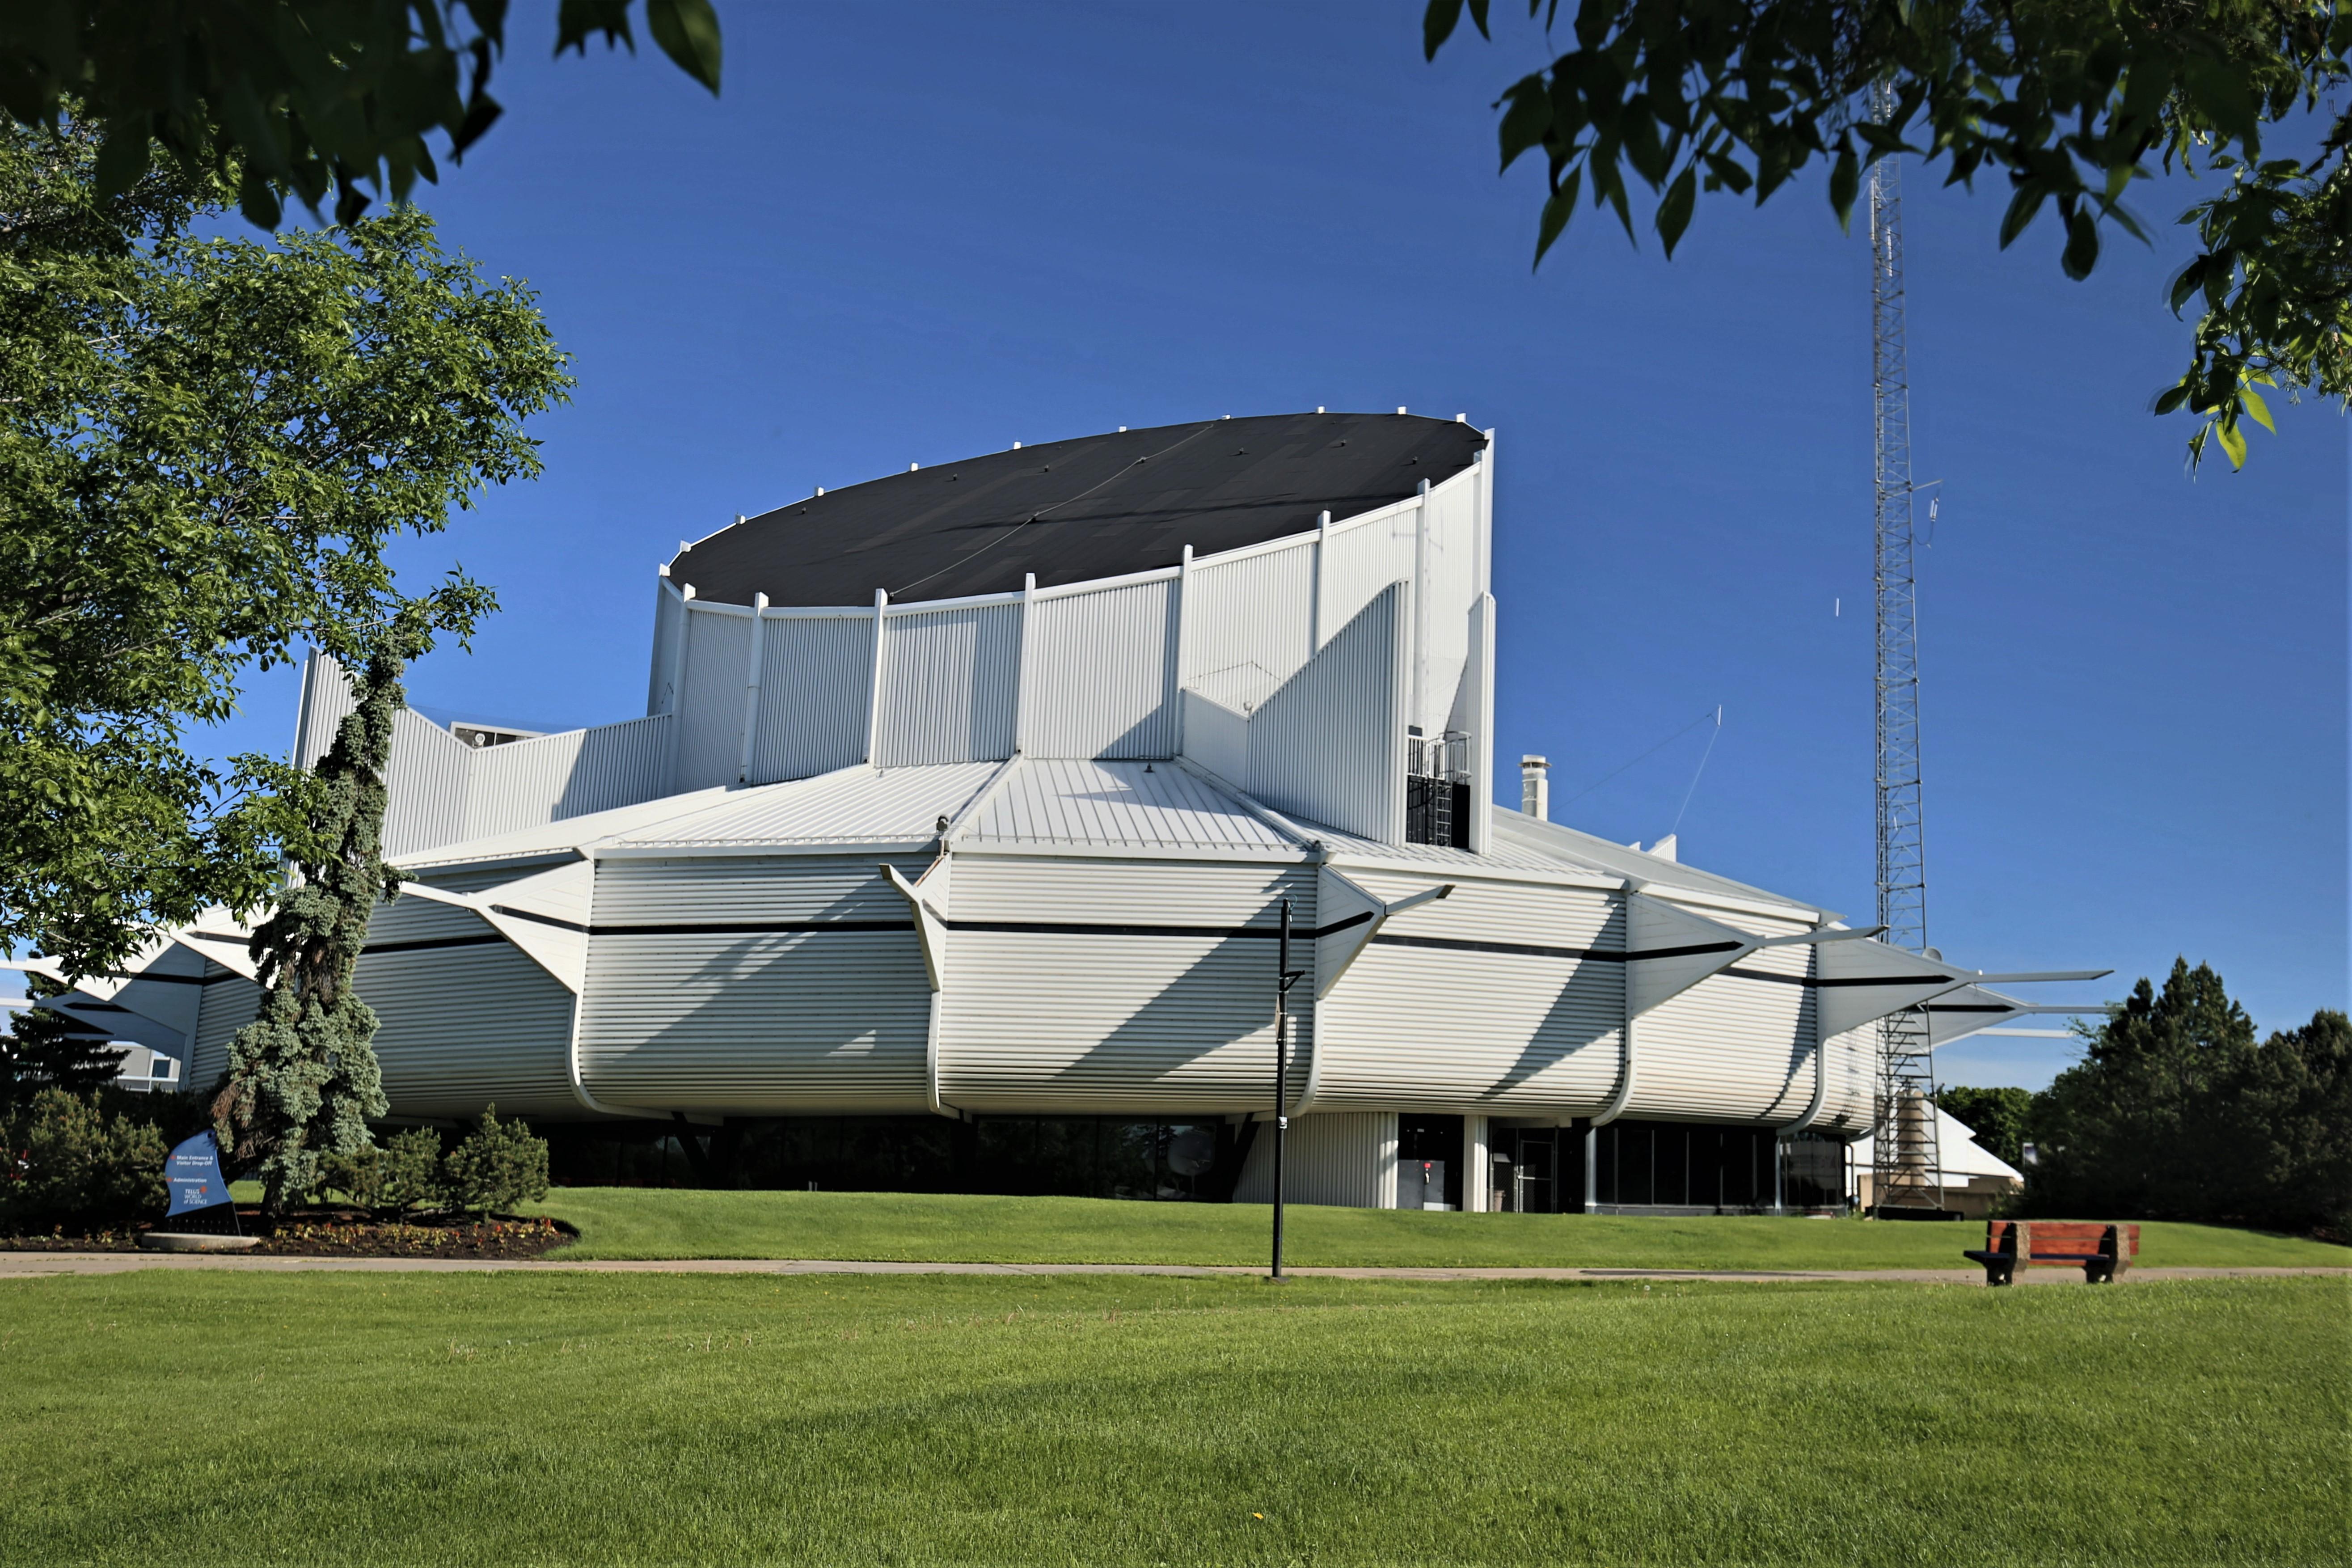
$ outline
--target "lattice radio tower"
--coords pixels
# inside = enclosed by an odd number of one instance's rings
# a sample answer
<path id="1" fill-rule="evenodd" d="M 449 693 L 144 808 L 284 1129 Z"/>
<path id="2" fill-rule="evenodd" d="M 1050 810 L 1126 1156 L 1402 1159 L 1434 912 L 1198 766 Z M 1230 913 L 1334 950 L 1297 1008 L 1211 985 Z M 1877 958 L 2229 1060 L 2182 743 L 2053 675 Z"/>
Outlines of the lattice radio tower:
<path id="1" fill-rule="evenodd" d="M 1927 946 L 1919 725 L 1913 486 L 1910 445 L 1899 164 L 1891 155 L 1872 163 L 1868 212 L 1873 252 L 1873 381 L 1874 425 L 1875 797 L 1877 921 L 1887 929 L 1881 940 L 1916 952 Z M 1878 1209 L 1936 1210 L 1943 1207 L 1934 1099 L 1936 1084 L 1926 1012 L 1914 1007 L 1882 1020 L 1878 1129 L 1874 1141 L 1872 1205 Z M 1871 89 L 1871 116 L 1881 124 L 1892 119 L 1895 93 L 1890 79 Z"/>

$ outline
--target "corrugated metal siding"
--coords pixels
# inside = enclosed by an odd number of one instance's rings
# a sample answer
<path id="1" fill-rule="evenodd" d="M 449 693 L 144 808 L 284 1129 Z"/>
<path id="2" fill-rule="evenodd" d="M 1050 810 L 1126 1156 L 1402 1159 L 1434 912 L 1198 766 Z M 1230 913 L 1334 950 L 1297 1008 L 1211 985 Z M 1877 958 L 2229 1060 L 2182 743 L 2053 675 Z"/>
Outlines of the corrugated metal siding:
<path id="1" fill-rule="evenodd" d="M 1374 839 L 1391 839 L 1402 800 L 1402 619 L 1409 595 L 1392 585 L 1332 638 L 1318 655 L 1250 716 L 1248 792 L 1277 809 Z"/>
<path id="2" fill-rule="evenodd" d="M 567 1060 L 572 997 L 563 987 L 470 911 L 425 899 L 404 898 L 377 907 L 370 924 L 369 947 L 431 941 L 466 941 L 469 944 L 392 952 L 364 951 L 356 969 L 355 990 L 379 1017 L 374 1046 L 394 1115 L 474 1117 L 493 1102 L 503 1115 L 575 1115 L 581 1109 L 570 1089 Z"/>
<path id="3" fill-rule="evenodd" d="M 471 751 L 463 838 L 477 838 L 650 800 L 665 793 L 670 715 L 656 715 L 598 727 L 554 734 Z"/>
<path id="4" fill-rule="evenodd" d="M 965 921 L 1021 921 L 1138 927 L 1276 927 L 1280 899 L 1291 898 L 1295 929 L 1314 926 L 1314 873 L 1308 866 L 1204 866 L 1166 861 L 1120 862 L 973 856 L 957 858 L 940 1043 L 941 1099 L 972 1110 L 1069 1111 L 1244 1110 L 1271 1105 L 1274 1067 L 1273 987 L 1278 944 L 1264 937 L 971 931 Z M 1294 1094 L 1303 1088 L 1314 1048 L 1311 991 L 1294 990 L 1290 1040 Z M 1294 961 L 1312 951 L 1302 936 Z"/>
<path id="5" fill-rule="evenodd" d="M 1196 685 L 1229 706 L 1247 711 L 1300 668 L 1309 658 L 1308 633 L 1313 592 L 1315 547 L 1309 542 L 1232 562 L 1196 565 L 1185 592 L 1185 684 Z"/>
<path id="6" fill-rule="evenodd" d="M 866 757 L 873 658 L 874 616 L 866 614 L 851 616 L 820 617 L 769 616 L 763 626 L 761 691 L 751 778 L 755 784 L 808 777 L 854 764 Z"/>
<path id="7" fill-rule="evenodd" d="M 677 713 L 677 762 L 670 786 L 677 792 L 736 783 L 739 776 L 751 621 L 748 614 L 730 614 L 714 610 L 694 610 L 688 616 L 688 653 L 681 704 Z"/>
<path id="8" fill-rule="evenodd" d="M 1748 978 L 1727 973 L 1716 974 L 1645 1013 L 1634 1021 L 1635 1087 L 1625 1117 L 1783 1122 L 1801 1112 L 1811 1097 L 1811 1074 L 1798 1071 L 1812 1047 L 1808 990 L 1800 985 Z M 1800 978 L 1809 974 L 1812 948 L 1803 945 L 1754 952 L 1733 967 Z M 1709 917 L 1762 935 L 1790 934 L 1804 928 L 1792 923 L 1709 912 Z"/>
<path id="9" fill-rule="evenodd" d="M 1394 583 L 1412 580 L 1415 570 L 1415 520 L 1410 504 L 1361 522 L 1335 527 L 1328 543 L 1324 570 L 1323 632 L 1325 641 L 1360 613 L 1378 594 Z"/>
<path id="10" fill-rule="evenodd" d="M 1834 1036 L 1826 1045 L 1826 1083 L 1822 1113 L 1813 1130 L 1854 1135 L 1869 1131 L 1875 1119 L 1879 1040 L 1874 1024 Z"/>
<path id="11" fill-rule="evenodd" d="M 1008 758 L 1013 749 L 1021 648 L 1021 609 L 1017 604 L 887 616 L 884 621 L 883 700 L 875 762 L 883 768 Z"/>
<path id="12" fill-rule="evenodd" d="M 1294 847 L 1289 841 L 1233 798 L 1195 775 L 1171 763 L 1024 758 L 1015 772 L 973 818 L 962 836 L 967 842 L 1132 845 L 1160 847 L 1237 847 L 1277 851 Z"/>
<path id="13" fill-rule="evenodd" d="M 1175 752 L 1176 583 L 1168 581 L 1039 600 L 1031 606 L 1030 657 L 1034 661 L 1026 695 L 1024 752 L 1034 757 L 1165 758 Z"/>
<path id="14" fill-rule="evenodd" d="M 386 772 L 387 805 L 383 838 L 385 858 L 397 861 L 402 854 L 456 842 L 465 837 L 465 815 L 472 752 L 444 729 L 404 707 L 394 717 L 391 758 Z"/>
<path id="15" fill-rule="evenodd" d="M 897 842 L 932 837 L 940 816 L 954 816 L 1002 764 L 982 762 L 877 771 L 859 766 L 817 778 L 737 792 L 720 805 L 618 837 L 618 844 L 631 847 Z"/>
<path id="16" fill-rule="evenodd" d="M 204 969 L 205 981 L 192 1058 L 185 1069 L 190 1092 L 207 1094 L 227 1069 L 229 1042 L 237 1032 L 254 1020 L 263 996 L 259 985 L 209 960 Z"/>
<path id="17" fill-rule="evenodd" d="M 297 767 L 313 767 L 331 747 L 341 722 L 355 707 L 348 679 L 333 658 L 314 650 L 306 660 L 298 718 L 297 735 L 292 755 Z"/>
<path id="18" fill-rule="evenodd" d="M 1369 1208 L 1394 1208 L 1397 1201 L 1398 1118 L 1389 1111 L 1307 1115 L 1292 1119 L 1285 1148 L 1286 1202 Z M 1253 1142 L 1235 1192 L 1235 1202 L 1271 1203 L 1272 1195 L 1272 1129 L 1261 1125 Z"/>
<path id="19" fill-rule="evenodd" d="M 1470 613 L 1477 594 L 1475 578 L 1477 471 L 1468 470 L 1433 490 L 1428 498 L 1429 574 L 1423 589 L 1426 595 L 1427 673 L 1423 696 L 1424 712 L 1407 721 L 1422 724 L 1426 733 L 1439 734 L 1452 722 L 1469 652 Z"/>
<path id="20" fill-rule="evenodd" d="M 873 860 L 798 856 L 788 859 L 603 860 L 598 867 L 595 915 L 579 1037 L 580 1068 L 589 1092 L 609 1104 L 746 1114 L 920 1111 L 927 1107 L 927 1053 L 930 990 L 908 910 Z M 609 926 L 764 922 L 904 921 L 910 929 L 770 933 L 605 931 Z M 910 879 L 926 868 L 922 859 L 895 861 Z"/>
<path id="21" fill-rule="evenodd" d="M 1601 1109 L 1615 1086 L 1621 1063 L 1624 973 L 1621 962 L 1406 946 L 1375 941 L 1364 949 L 1323 1003 L 1323 1055 L 1316 1106 L 1378 1105 L 1493 1115 L 1588 1115 Z M 1622 952 L 1623 906 L 1600 891 L 1465 881 L 1448 899 L 1414 907 L 1384 924 L 1381 935 Z M 1432 886 L 1440 877 L 1391 875 L 1355 870 L 1349 875 L 1382 900 L 1397 900 Z"/>

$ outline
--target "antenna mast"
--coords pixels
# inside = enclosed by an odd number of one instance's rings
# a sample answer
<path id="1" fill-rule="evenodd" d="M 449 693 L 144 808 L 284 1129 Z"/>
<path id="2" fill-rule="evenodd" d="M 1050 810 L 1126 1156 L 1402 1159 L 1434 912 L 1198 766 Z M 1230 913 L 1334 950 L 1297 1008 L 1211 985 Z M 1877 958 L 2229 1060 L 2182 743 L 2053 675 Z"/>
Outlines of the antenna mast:
<path id="1" fill-rule="evenodd" d="M 1926 952 L 1924 850 L 1921 796 L 1913 482 L 1911 467 L 1899 163 L 1888 155 L 1870 166 L 1869 217 L 1873 256 L 1873 384 L 1874 426 L 1875 811 L 1877 921 L 1888 929 L 1882 940 L 1914 952 Z M 1882 1019 L 1879 1115 L 1874 1142 L 1872 1204 L 1877 1212 L 1942 1210 L 1941 1169 L 1934 1104 L 1935 1075 L 1925 1011 L 1913 1007 Z M 1891 77 L 1874 83 L 1870 98 L 1871 118 L 1881 124 L 1892 120 L 1896 95 Z"/>

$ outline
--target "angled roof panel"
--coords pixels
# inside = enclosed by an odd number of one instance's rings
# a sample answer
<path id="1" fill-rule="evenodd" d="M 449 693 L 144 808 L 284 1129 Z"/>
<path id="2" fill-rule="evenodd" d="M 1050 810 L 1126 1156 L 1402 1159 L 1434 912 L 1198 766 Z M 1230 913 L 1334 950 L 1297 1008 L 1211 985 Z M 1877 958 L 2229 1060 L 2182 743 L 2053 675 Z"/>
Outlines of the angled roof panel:
<path id="1" fill-rule="evenodd" d="M 1636 879 L 1668 890 L 1676 889 L 1810 910 L 1829 919 L 1835 913 L 1804 900 L 1742 883 L 1497 805 L 1491 814 L 1498 848 L 1509 847 L 1560 864 Z"/>
<path id="2" fill-rule="evenodd" d="M 1313 530 L 1322 510 L 1339 521 L 1412 497 L 1424 478 L 1434 485 L 1468 468 L 1486 439 L 1467 424 L 1403 415 L 1301 414 L 1214 420 L 1073 438 L 925 468 L 811 497 L 719 531 L 673 559 L 669 574 L 702 599 L 748 605 L 762 591 L 775 605 L 866 605 L 879 588 L 898 603 L 1017 591 L 1031 572 L 1044 588 L 1177 565 L 1185 545 L 1207 555 Z"/>
<path id="3" fill-rule="evenodd" d="M 1206 780 L 1169 763 L 1025 759 L 973 817 L 961 837 L 978 843 L 1128 846 L 1163 848 L 1291 850 L 1293 843 L 1241 803 Z"/>
<path id="4" fill-rule="evenodd" d="M 401 870 L 411 873 L 446 871 L 481 862 L 522 858 L 574 849 L 672 818 L 695 814 L 726 799 L 731 792 L 723 788 L 711 788 L 666 796 L 634 805 L 604 810 L 392 858 Z"/>
<path id="5" fill-rule="evenodd" d="M 614 848 L 742 847 L 910 842 L 934 836 L 940 816 L 953 817 L 1004 764 L 995 760 L 878 770 L 861 764 L 806 780 L 727 792 L 719 804 L 609 840 Z"/>

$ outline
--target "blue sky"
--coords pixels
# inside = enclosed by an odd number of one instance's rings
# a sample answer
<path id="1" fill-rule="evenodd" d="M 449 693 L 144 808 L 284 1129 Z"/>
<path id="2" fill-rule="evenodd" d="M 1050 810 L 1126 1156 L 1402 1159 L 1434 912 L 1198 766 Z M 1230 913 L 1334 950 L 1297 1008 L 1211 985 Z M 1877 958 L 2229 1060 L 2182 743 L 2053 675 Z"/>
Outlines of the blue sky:
<path id="1" fill-rule="evenodd" d="M 545 59 L 552 7 L 522 6 L 500 85 L 509 115 L 425 203 L 488 272 L 529 279 L 580 377 L 574 403 L 541 421 L 546 478 L 498 493 L 404 557 L 423 572 L 455 559 L 499 589 L 506 609 L 467 656 L 436 654 L 411 683 L 423 708 L 563 727 L 642 712 L 656 565 L 683 539 L 809 491 L 1025 441 L 1231 413 L 1402 406 L 1498 427 L 1496 580 L 1502 612 L 1498 755 L 1549 754 L 1558 818 L 1623 840 L 1653 840 L 1675 819 L 1708 735 L 1700 725 L 1589 794 L 1585 788 L 1721 703 L 1726 722 L 1680 826 L 1685 859 L 1867 917 L 1873 906 L 1867 245 L 1831 218 L 1817 178 L 1757 209 L 1706 203 L 1674 261 L 1588 216 L 1530 273 L 1538 172 L 1496 177 L 1490 101 L 1545 55 L 1526 28 L 1420 60 L 1417 4 L 789 7 L 726 0 L 727 91 L 714 102 L 657 56 Z M 1945 481 L 1921 589 L 1930 938 L 1952 959 L 1990 970 L 2115 966 L 2118 975 L 2072 995 L 2109 996 L 2182 954 L 2214 963 L 2265 1029 L 2347 1004 L 2347 421 L 2324 408 L 2285 408 L 2247 472 L 2182 473 L 2183 426 L 2145 413 L 2186 352 L 2160 289 L 2186 252 L 2168 232 L 2153 252 L 2117 236 L 2088 284 L 2062 279 L 2049 226 L 1999 252 L 2000 193 L 1969 199 L 1914 173 L 1907 205 L 1916 476 Z M 2041 1084 L 2073 1054 L 2068 1042 L 2010 1038 L 1950 1048 L 1947 1081 Z M 292 686 L 261 679 L 221 747 L 283 749 L 292 728 Z M 2138 198 L 2160 231 L 2189 197 L 2169 185 Z"/>

